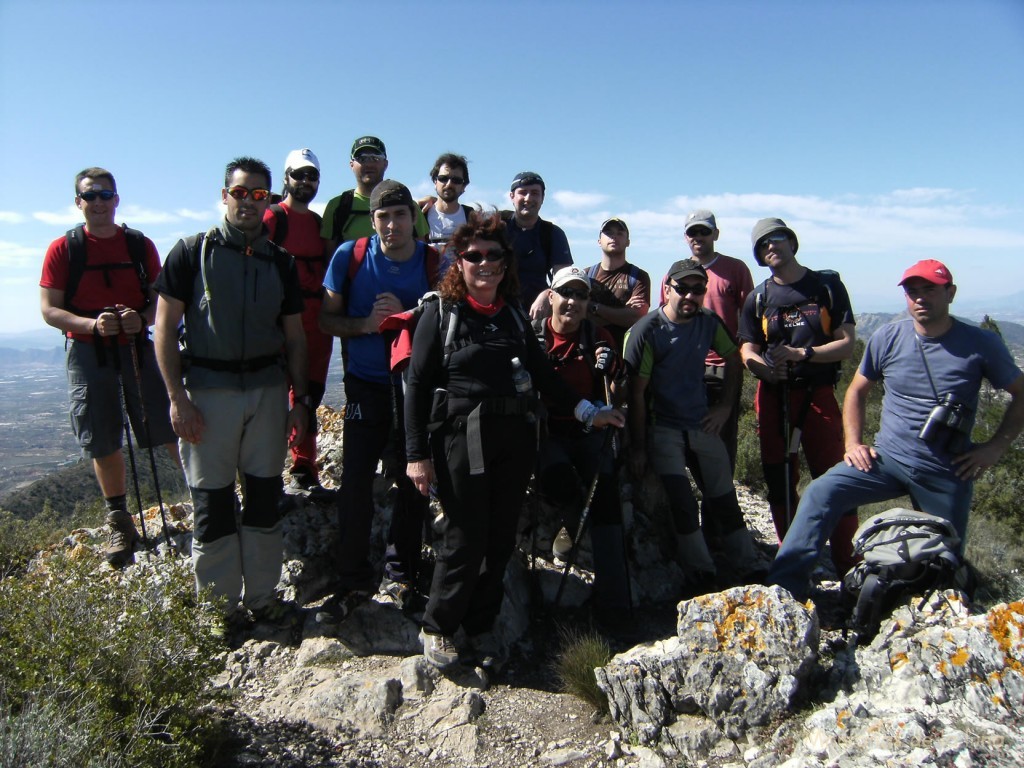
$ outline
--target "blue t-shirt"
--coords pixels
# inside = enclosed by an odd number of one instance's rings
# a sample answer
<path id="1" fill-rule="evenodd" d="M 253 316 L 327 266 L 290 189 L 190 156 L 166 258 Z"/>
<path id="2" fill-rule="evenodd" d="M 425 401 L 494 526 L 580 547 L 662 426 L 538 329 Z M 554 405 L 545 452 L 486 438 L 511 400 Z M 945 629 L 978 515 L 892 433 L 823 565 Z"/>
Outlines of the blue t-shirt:
<path id="1" fill-rule="evenodd" d="M 882 381 L 885 387 L 880 428 L 874 443 L 883 453 L 903 463 L 929 471 L 952 474 L 951 455 L 942 439 L 926 441 L 917 436 L 939 398 L 950 392 L 971 408 L 970 425 L 974 422 L 982 379 L 987 379 L 995 388 L 1004 389 L 1022 374 L 999 337 L 993 332 L 977 328 L 955 320 L 949 331 L 937 338 L 918 336 L 911 319 L 907 318 L 884 326 L 873 334 L 867 344 L 859 372 L 871 381 Z"/>
<path id="2" fill-rule="evenodd" d="M 736 345 L 721 319 L 708 309 L 703 309 L 688 322 L 679 324 L 670 322 L 662 307 L 641 318 L 626 335 L 624 359 L 630 374 L 648 379 L 654 418 L 658 424 L 684 429 L 700 429 L 702 421 L 709 411 L 704 383 L 705 359 L 710 348 L 724 358 L 736 352 Z"/>
<path id="3" fill-rule="evenodd" d="M 354 276 L 348 294 L 345 314 L 350 317 L 367 317 L 371 314 L 377 295 L 384 292 L 394 293 L 399 299 L 404 309 L 414 308 L 419 299 L 430 290 L 427 278 L 424 243 L 418 241 L 413 255 L 409 260 L 402 262 L 390 260 L 380 249 L 379 236 L 370 237 L 364 261 Z M 346 372 L 366 381 L 385 383 L 389 381 L 390 373 L 388 346 L 384 336 L 378 333 L 358 336 L 347 339 L 347 363 Z M 324 286 L 333 293 L 342 294 L 348 281 L 349 264 L 356 241 L 348 241 L 339 246 L 332 258 L 324 278 Z"/>
<path id="4" fill-rule="evenodd" d="M 540 220 L 529 230 L 522 230 L 513 217 L 506 222 L 509 240 L 516 255 L 522 305 L 528 310 L 538 295 L 548 287 L 548 275 L 554 265 L 571 265 L 573 261 L 567 238 L 563 230 L 557 226 Z M 552 227 L 551 242 L 552 253 L 546 253 L 542 244 L 541 231 L 544 226 Z"/>

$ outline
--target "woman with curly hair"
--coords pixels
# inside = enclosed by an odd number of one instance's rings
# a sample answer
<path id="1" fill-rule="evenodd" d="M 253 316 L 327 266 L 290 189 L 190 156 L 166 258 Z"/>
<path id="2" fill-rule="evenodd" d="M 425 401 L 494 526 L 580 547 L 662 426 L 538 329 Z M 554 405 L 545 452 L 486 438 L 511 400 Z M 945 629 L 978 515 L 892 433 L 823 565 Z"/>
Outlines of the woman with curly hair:
<path id="1" fill-rule="evenodd" d="M 461 625 L 483 664 L 494 661 L 492 627 L 501 607 L 505 568 L 514 548 L 516 529 L 537 452 L 535 401 L 530 379 L 547 398 L 567 404 L 581 422 L 597 427 L 624 425 L 623 415 L 578 398 L 553 370 L 519 306 L 515 258 L 499 215 L 477 212 L 453 234 L 447 251 L 452 263 L 438 289 L 440 301 L 429 302 L 415 329 L 405 405 L 407 437 L 408 476 L 424 496 L 435 490 L 445 513 L 437 525 L 436 564 L 421 635 L 427 660 L 442 669 L 460 661 L 453 637 Z"/>

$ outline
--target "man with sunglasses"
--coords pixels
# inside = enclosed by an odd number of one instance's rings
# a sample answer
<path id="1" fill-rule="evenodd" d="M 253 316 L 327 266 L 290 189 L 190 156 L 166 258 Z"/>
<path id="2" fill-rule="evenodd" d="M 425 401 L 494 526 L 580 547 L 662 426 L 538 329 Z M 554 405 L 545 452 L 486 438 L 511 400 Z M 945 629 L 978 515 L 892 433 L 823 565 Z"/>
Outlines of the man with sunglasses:
<path id="1" fill-rule="evenodd" d="M 137 232 L 114 224 L 119 198 L 111 172 L 95 167 L 82 170 L 75 178 L 75 203 L 86 222 L 50 244 L 44 259 L 41 278 L 41 312 L 46 323 L 64 332 L 67 338 L 66 364 L 71 402 L 71 424 L 84 456 L 90 459 L 107 507 L 108 542 L 105 557 L 112 566 L 120 568 L 132 562 L 134 549 L 140 538 L 126 507 L 126 470 L 122 451 L 124 418 L 121 394 L 134 426 L 143 424 L 142 404 L 149 432 L 135 430 L 139 447 L 163 444 L 177 462 L 177 444 L 168 417 L 168 401 L 157 371 L 147 330 L 156 313 L 156 296 L 152 285 L 160 271 L 159 255 L 152 241 Z M 131 350 L 134 343 L 139 366 L 136 370 Z M 73 263 L 75 249 L 80 249 L 77 271 Z M 137 257 L 130 251 L 134 247 L 141 251 Z"/>
<path id="2" fill-rule="evenodd" d="M 342 243 L 331 259 L 324 281 L 325 293 L 320 316 L 321 329 L 342 339 L 346 345 L 344 447 L 342 455 L 342 479 L 338 505 L 340 539 L 337 560 L 337 590 L 315 617 L 319 623 L 334 627 L 374 593 L 379 580 L 370 561 L 370 538 L 374 514 L 373 483 L 377 467 L 391 439 L 399 466 L 395 467 L 397 492 L 392 513 L 382 588 L 401 608 L 410 609 L 418 573 L 423 523 L 429 501 L 418 492 L 406 475 L 404 437 L 392 433 L 404 429 L 401 382 L 394 378 L 389 365 L 388 344 L 379 327 L 385 318 L 416 306 L 419 299 L 433 287 L 428 272 L 430 247 L 414 238 L 415 213 L 419 211 L 407 187 L 395 180 L 384 180 L 374 188 L 369 203 L 375 234 L 366 241 Z M 353 272 L 351 265 L 358 247 L 364 249 L 362 261 Z"/>
<path id="3" fill-rule="evenodd" d="M 323 293 L 323 280 L 327 263 L 325 244 L 320 235 L 321 217 L 309 208 L 319 189 L 320 167 L 317 157 L 310 149 L 294 149 L 286 158 L 282 202 L 269 206 L 264 216 L 268 237 L 289 252 L 296 261 L 304 302 L 302 321 L 307 343 L 308 363 L 308 378 L 304 388 L 309 397 L 311 413 L 306 435 L 301 442 L 291 448 L 292 463 L 287 491 L 322 499 L 334 497 L 319 484 L 316 445 L 317 426 L 316 411 L 323 399 L 334 338 L 319 329 L 319 314 Z M 290 398 L 294 402 L 295 386 L 290 388 Z"/>
<path id="4" fill-rule="evenodd" d="M 615 341 L 617 350 L 621 352 L 626 332 L 632 325 L 649 312 L 651 283 L 649 274 L 626 260 L 626 250 L 630 243 L 628 226 L 621 218 L 614 217 L 605 221 L 600 228 L 598 242 L 602 255 L 600 262 L 585 271 L 591 281 L 593 295 L 588 308 L 591 318 L 595 324 L 608 330 Z"/>
<path id="5" fill-rule="evenodd" d="M 192 555 L 197 587 L 226 598 L 229 627 L 243 630 L 251 620 L 285 627 L 296 619 L 294 608 L 274 594 L 281 574 L 283 547 L 280 502 L 285 452 L 302 441 L 311 415 L 311 401 L 305 389 L 307 378 L 306 340 L 302 324 L 303 299 L 295 262 L 287 252 L 269 240 L 263 221 L 270 199 L 271 174 L 267 165 L 253 158 L 238 157 L 226 166 L 222 199 L 227 211 L 219 226 L 176 243 L 155 286 L 160 295 L 155 329 L 158 360 L 170 400 L 171 422 L 181 441 L 182 458 L 192 498 L 195 519 Z M 240 526 L 236 522 L 236 478 L 240 479 L 242 493 Z M 183 321 L 185 350 L 180 352 L 178 327 Z M 294 390 L 294 403 L 289 410 L 289 379 Z"/>
<path id="6" fill-rule="evenodd" d="M 356 186 L 331 199 L 328 203 L 324 212 L 321 235 L 327 244 L 327 254 L 332 255 L 340 243 L 374 235 L 370 213 L 369 200 L 374 188 L 383 180 L 388 167 L 387 151 L 383 141 L 374 136 L 363 136 L 354 140 L 350 153 L 350 166 L 355 178 Z M 427 223 L 420 210 L 415 218 L 415 235 L 424 239 L 428 233 Z"/>
<path id="7" fill-rule="evenodd" d="M 737 345 L 720 317 L 702 306 L 709 282 L 705 269 L 693 259 L 677 261 L 669 268 L 665 304 L 636 323 L 627 334 L 625 360 L 629 374 L 630 424 L 633 472 L 640 479 L 649 465 L 661 480 L 668 497 L 676 539 L 679 566 L 684 570 L 683 597 L 692 597 L 723 585 L 704 539 L 697 502 L 685 472 L 686 465 L 698 467 L 709 516 L 715 518 L 734 583 L 753 578 L 760 565 L 740 509 L 725 446 L 719 434 L 729 415 L 731 398 L 742 379 Z M 709 408 L 703 382 L 705 357 L 712 348 L 725 360 L 726 399 Z"/>
<path id="8" fill-rule="evenodd" d="M 470 206 L 460 204 L 460 199 L 469 183 L 468 162 L 464 156 L 451 153 L 444 153 L 438 157 L 430 173 L 430 177 L 435 186 L 436 198 L 429 198 L 430 204 L 426 211 L 426 218 L 429 229 L 429 243 L 443 253 L 449 239 L 456 229 L 467 221 L 469 213 L 473 210 Z"/>
<path id="9" fill-rule="evenodd" d="M 506 223 L 508 236 L 516 256 L 518 274 L 521 286 L 521 301 L 531 318 L 546 317 L 550 312 L 547 290 L 550 277 L 559 270 L 574 263 L 566 235 L 562 229 L 539 216 L 546 192 L 546 186 L 540 175 L 530 171 L 522 171 L 512 181 L 509 197 L 512 203 L 512 211 L 502 211 L 502 217 Z"/>
<path id="10" fill-rule="evenodd" d="M 552 508 L 564 526 L 556 538 L 553 548 L 555 556 L 567 557 L 573 546 L 590 483 L 597 477 L 589 518 L 595 578 L 591 605 L 595 618 L 613 628 L 628 621 L 631 609 L 616 466 L 610 442 L 612 438 L 604 432 L 586 429 L 575 417 L 574 413 L 550 398 L 544 398 L 548 413 L 547 428 L 538 458 L 537 483 L 543 502 Z M 549 293 L 552 315 L 533 321 L 534 329 L 555 370 L 578 397 L 603 403 L 607 398 L 607 390 L 620 365 L 611 334 L 588 319 L 592 282 L 584 271 L 576 267 L 566 267 L 555 273 Z"/>
<path id="11" fill-rule="evenodd" d="M 899 284 L 903 288 L 909 316 L 883 327 L 869 338 L 859 369 L 846 392 L 843 410 L 846 438 L 844 458 L 807 488 L 791 528 L 777 554 L 768 580 L 789 590 L 799 601 L 808 598 L 811 573 L 825 540 L 838 521 L 859 504 L 874 503 L 908 494 L 916 508 L 951 521 L 964 546 L 974 482 L 1001 459 L 1024 427 L 1024 376 L 997 334 L 956 320 L 948 310 L 957 290 L 947 266 L 935 260 L 923 260 L 906 269 Z M 983 379 L 1010 394 L 1010 403 L 990 440 L 975 446 L 969 442 Z M 880 427 L 871 446 L 863 442 L 868 393 L 879 382 L 885 383 Z M 942 402 L 961 404 L 963 419 L 955 429 L 933 417 Z"/>
<path id="12" fill-rule="evenodd" d="M 755 223 L 751 238 L 755 261 L 771 270 L 771 276 L 746 298 L 740 321 L 741 356 L 746 367 L 759 379 L 755 399 L 762 464 L 774 525 L 780 542 L 785 538 L 798 499 L 799 464 L 795 443 L 801 443 L 812 477 L 819 477 L 843 458 L 843 428 L 835 392 L 839 363 L 852 355 L 855 341 L 855 321 L 847 290 L 835 272 L 811 270 L 799 264 L 796 255 L 799 245 L 795 232 L 780 218 L 766 218 Z M 854 564 L 851 539 L 858 525 L 855 511 L 839 520 L 835 531 L 831 533 L 833 562 L 840 577 Z"/>

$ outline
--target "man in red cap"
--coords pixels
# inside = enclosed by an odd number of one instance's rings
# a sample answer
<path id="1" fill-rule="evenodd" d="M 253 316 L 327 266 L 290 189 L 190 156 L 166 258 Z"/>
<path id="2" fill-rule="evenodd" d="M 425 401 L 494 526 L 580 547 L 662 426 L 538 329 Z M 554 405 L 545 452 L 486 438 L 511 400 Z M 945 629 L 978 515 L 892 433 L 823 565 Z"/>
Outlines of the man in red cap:
<path id="1" fill-rule="evenodd" d="M 1024 377 L 997 334 L 965 324 L 950 315 L 949 306 L 957 292 L 948 268 L 936 260 L 923 260 L 906 270 L 899 284 L 904 289 L 909 317 L 882 327 L 868 341 L 861 365 L 846 393 L 843 411 L 845 435 L 845 459 L 807 487 L 792 525 L 776 557 L 768 582 L 786 587 L 798 599 L 807 599 L 809 578 L 825 540 L 840 517 L 853 507 L 909 495 L 916 507 L 952 522 L 964 542 L 974 481 L 1002 457 L 1024 426 Z M 989 441 L 975 446 L 970 441 L 982 378 L 1010 394 L 1011 401 L 996 432 Z M 864 444 L 863 433 L 868 393 L 878 381 L 884 381 L 881 424 L 873 446 Z"/>

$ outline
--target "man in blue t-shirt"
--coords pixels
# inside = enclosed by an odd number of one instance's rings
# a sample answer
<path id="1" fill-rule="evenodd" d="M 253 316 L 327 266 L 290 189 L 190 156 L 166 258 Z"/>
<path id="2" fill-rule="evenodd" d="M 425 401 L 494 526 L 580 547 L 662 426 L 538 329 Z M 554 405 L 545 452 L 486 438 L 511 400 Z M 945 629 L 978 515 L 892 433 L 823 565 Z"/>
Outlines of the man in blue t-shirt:
<path id="1" fill-rule="evenodd" d="M 697 466 L 709 515 L 714 515 L 723 537 L 723 547 L 741 580 L 757 568 L 757 558 L 739 506 L 726 447 L 719 434 L 732 408 L 726 400 L 709 409 L 704 384 L 705 357 L 712 348 L 725 360 L 725 388 L 730 395 L 741 383 L 741 369 L 737 345 L 719 317 L 703 307 L 708 281 L 705 269 L 692 258 L 675 262 L 668 271 L 665 304 L 636 322 L 626 335 L 624 359 L 629 373 L 630 425 L 633 471 L 642 478 L 648 464 L 660 478 L 667 494 L 677 541 L 678 562 L 684 573 L 684 599 L 710 591 L 719 585 L 715 565 L 704 540 L 698 505 L 685 472 L 686 465 Z"/>
<path id="2" fill-rule="evenodd" d="M 997 334 L 961 323 L 949 314 L 949 306 L 957 292 L 948 269 L 936 260 L 922 260 L 906 270 L 900 283 L 905 292 L 909 317 L 884 326 L 870 338 L 859 369 L 847 391 L 844 403 L 845 454 L 843 461 L 809 485 L 799 505 L 795 518 L 774 562 L 768 582 L 785 587 L 800 601 L 809 594 L 809 578 L 828 533 L 843 514 L 856 506 L 909 495 L 917 508 L 951 521 L 964 542 L 974 481 L 1002 457 L 1024 426 L 1024 377 Z M 971 445 L 970 440 L 982 378 L 1011 395 L 1011 401 L 993 438 L 979 445 Z M 863 443 L 863 427 L 868 393 L 877 382 L 884 381 L 881 424 L 873 447 Z M 932 414 L 951 414 L 955 417 L 924 429 Z"/>
<path id="3" fill-rule="evenodd" d="M 417 209 L 407 186 L 385 179 L 374 188 L 369 203 L 375 234 L 366 241 L 348 241 L 335 251 L 324 279 L 325 294 L 320 315 L 321 330 L 343 339 L 346 346 L 345 375 L 344 445 L 339 509 L 338 590 L 317 615 L 319 623 L 336 624 L 369 598 L 377 586 L 376 575 L 369 561 L 369 542 L 374 509 L 372 496 L 375 471 L 395 428 L 401 431 L 402 399 L 401 384 L 391 374 L 387 341 L 378 328 L 386 317 L 412 308 L 431 287 L 428 276 L 427 245 L 413 238 Z M 418 569 L 422 530 L 427 501 L 406 478 L 403 453 L 395 477 L 397 492 L 389 532 L 383 589 L 402 607 L 407 607 Z M 350 262 L 362 252 L 362 261 L 353 269 Z M 391 441 L 398 446 L 405 445 L 403 438 Z"/>

